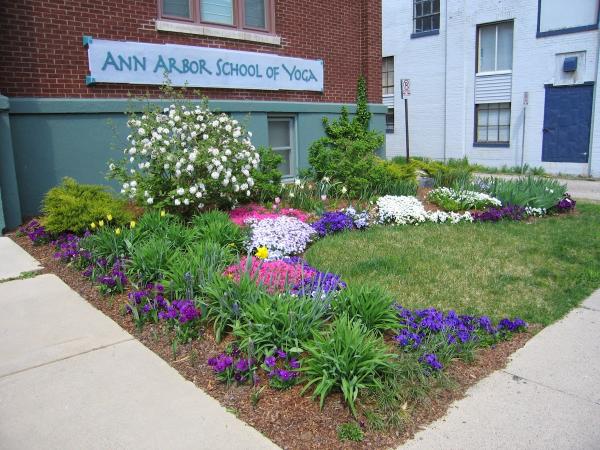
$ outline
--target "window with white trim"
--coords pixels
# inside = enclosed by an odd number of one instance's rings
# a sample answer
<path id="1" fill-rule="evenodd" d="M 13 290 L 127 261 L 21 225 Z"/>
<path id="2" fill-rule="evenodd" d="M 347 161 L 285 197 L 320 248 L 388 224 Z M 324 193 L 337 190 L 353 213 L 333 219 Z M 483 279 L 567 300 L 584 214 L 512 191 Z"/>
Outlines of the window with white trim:
<path id="1" fill-rule="evenodd" d="M 512 71 L 513 49 L 513 21 L 505 22 L 489 25 L 479 26 L 478 31 L 478 58 L 477 73 L 485 72 Z"/>
<path id="2" fill-rule="evenodd" d="M 439 30 L 440 26 L 440 0 L 414 0 L 413 7 L 413 21 L 414 25 L 413 32 L 416 34 Z"/>
<path id="3" fill-rule="evenodd" d="M 282 156 L 283 160 L 278 168 L 284 177 L 292 177 L 296 175 L 295 134 L 294 117 L 281 117 L 273 116 L 268 118 L 268 139 L 269 145 L 274 151 Z"/>
<path id="4" fill-rule="evenodd" d="M 476 105 L 476 122 L 475 126 L 476 132 L 476 143 L 501 144 L 509 144 L 510 138 L 511 103 L 490 103 L 488 104 L 480 104 Z"/>
<path id="5" fill-rule="evenodd" d="M 383 57 L 382 62 L 382 81 L 383 95 L 394 94 L 394 59 L 393 55 L 388 57 Z"/>
<path id="6" fill-rule="evenodd" d="M 386 115 L 386 133 L 389 134 L 393 134 L 394 132 L 394 123 L 395 121 L 394 108 L 388 108 Z"/>

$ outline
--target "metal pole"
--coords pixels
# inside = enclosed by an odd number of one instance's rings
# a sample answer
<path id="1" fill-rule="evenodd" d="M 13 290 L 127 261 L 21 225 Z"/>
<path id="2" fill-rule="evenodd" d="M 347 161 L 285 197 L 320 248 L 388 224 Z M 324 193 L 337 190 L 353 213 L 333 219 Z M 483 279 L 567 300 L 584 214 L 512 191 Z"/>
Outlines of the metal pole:
<path id="1" fill-rule="evenodd" d="M 410 158 L 409 139 L 409 135 L 408 114 L 408 107 L 407 98 L 404 98 L 405 120 L 405 128 L 406 150 L 406 162 L 408 163 Z"/>
<path id="2" fill-rule="evenodd" d="M 524 161 L 524 146 L 525 140 L 526 120 L 526 114 L 527 106 L 523 106 L 523 125 L 522 136 L 521 157 L 520 165 L 521 167 L 521 173 L 523 173 Z"/>

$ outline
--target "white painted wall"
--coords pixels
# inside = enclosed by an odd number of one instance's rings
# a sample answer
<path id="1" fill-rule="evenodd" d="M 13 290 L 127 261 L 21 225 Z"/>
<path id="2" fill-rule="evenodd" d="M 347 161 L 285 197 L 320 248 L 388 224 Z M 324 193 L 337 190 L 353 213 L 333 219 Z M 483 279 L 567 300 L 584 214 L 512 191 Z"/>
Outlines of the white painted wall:
<path id="1" fill-rule="evenodd" d="M 542 135 L 545 95 L 544 83 L 569 83 L 557 69 L 557 54 L 585 51 L 585 70 L 577 75 L 576 82 L 595 81 L 598 67 L 597 55 L 599 34 L 597 30 L 537 38 L 538 0 L 454 0 L 442 1 L 440 34 L 412 39 L 412 1 L 383 0 L 383 56 L 394 56 L 395 68 L 395 133 L 387 136 L 387 156 L 404 155 L 404 111 L 398 88 L 401 78 L 410 78 L 412 83 L 412 95 L 409 99 L 410 142 L 412 154 L 438 159 L 468 156 L 470 161 L 492 166 L 519 165 L 522 152 L 523 94 L 529 92 L 523 161 L 531 166 L 544 166 L 547 171 L 580 174 L 587 173 L 588 164 L 541 163 Z M 511 132 L 509 148 L 474 147 L 474 102 L 477 24 L 514 20 Z M 596 98 L 591 165 L 593 174 L 600 177 L 600 99 Z"/>

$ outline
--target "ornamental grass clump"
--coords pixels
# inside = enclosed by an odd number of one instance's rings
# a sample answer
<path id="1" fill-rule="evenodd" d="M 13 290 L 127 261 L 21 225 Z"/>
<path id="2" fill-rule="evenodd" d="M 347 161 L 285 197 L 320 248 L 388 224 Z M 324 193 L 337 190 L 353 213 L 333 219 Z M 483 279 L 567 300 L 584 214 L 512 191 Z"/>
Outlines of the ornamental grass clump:
<path id="1" fill-rule="evenodd" d="M 381 387 L 381 379 L 392 367 L 393 354 L 388 353 L 388 348 L 382 339 L 373 332 L 368 330 L 360 320 L 352 320 L 347 314 L 335 319 L 327 331 L 315 335 L 314 340 L 306 346 L 308 355 L 303 362 L 302 371 L 307 380 L 306 384 L 302 392 L 313 389 L 312 398 L 319 397 L 321 409 L 326 398 L 332 391 L 341 391 L 344 399 L 355 417 L 357 415 L 356 400 L 361 389 Z"/>
<path id="2" fill-rule="evenodd" d="M 316 332 L 322 328 L 329 313 L 329 305 L 325 302 L 315 301 L 311 298 L 294 296 L 287 294 L 280 294 L 275 296 L 264 296 L 260 298 L 256 302 L 248 303 L 241 308 L 240 317 L 234 322 L 232 331 L 242 349 L 246 350 L 252 347 L 256 355 L 260 357 L 271 353 L 278 348 L 282 348 L 293 353 L 301 353 L 306 343 Z"/>
<path id="3" fill-rule="evenodd" d="M 339 317 L 345 314 L 354 319 L 359 320 L 370 330 L 383 334 L 387 331 L 397 328 L 397 313 L 394 307 L 395 301 L 385 290 L 376 285 L 349 286 L 332 299 L 332 309 L 335 315 Z"/>
<path id="4" fill-rule="evenodd" d="M 251 229 L 249 243 L 247 247 L 249 253 L 254 253 L 254 251 L 260 247 L 266 247 L 268 250 L 270 260 L 303 253 L 310 242 L 313 240 L 317 233 L 311 226 L 293 217 L 282 216 L 274 219 L 265 219 L 251 225 Z"/>
<path id="5" fill-rule="evenodd" d="M 121 193 L 145 206 L 151 205 L 186 215 L 213 205 L 231 205 L 250 198 L 255 183 L 251 172 L 259 167 L 260 156 L 251 142 L 251 133 L 246 131 L 239 122 L 223 113 L 218 114 L 209 110 L 207 100 L 198 105 L 179 101 L 163 109 L 149 105 L 142 115 L 132 114 L 127 123 L 130 130 L 127 147 L 124 151 L 125 157 L 120 161 L 111 163 L 109 175 L 122 183 Z"/>
<path id="6" fill-rule="evenodd" d="M 483 181 L 486 186 L 486 192 L 492 196 L 499 199 L 503 205 L 515 205 L 524 207 L 543 208 L 547 210 L 553 207 L 562 199 L 566 197 L 566 185 L 556 180 L 546 178 L 531 176 L 521 178 L 513 179 L 488 178 Z"/>
<path id="7" fill-rule="evenodd" d="M 232 247 L 238 250 L 242 250 L 247 237 L 247 232 L 242 228 L 231 221 L 227 213 L 217 210 L 195 215 L 192 219 L 190 224 L 195 234 L 197 240 L 210 241 L 218 244 L 224 247 L 227 246 Z"/>
<path id="8" fill-rule="evenodd" d="M 457 190 L 445 187 L 432 189 L 427 196 L 428 201 L 439 206 L 447 211 L 463 211 L 473 209 L 481 210 L 490 207 L 497 207 L 502 205 L 499 200 L 484 193 L 474 191 L 462 190 Z"/>

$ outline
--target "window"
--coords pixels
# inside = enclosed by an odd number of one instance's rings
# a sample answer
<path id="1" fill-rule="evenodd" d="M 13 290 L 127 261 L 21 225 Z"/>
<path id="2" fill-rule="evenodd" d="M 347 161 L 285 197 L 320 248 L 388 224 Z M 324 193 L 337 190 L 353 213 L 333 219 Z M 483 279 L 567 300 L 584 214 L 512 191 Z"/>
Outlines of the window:
<path id="1" fill-rule="evenodd" d="M 295 175 L 295 160 L 294 143 L 295 139 L 294 128 L 294 119 L 290 117 L 269 117 L 268 122 L 268 138 L 269 146 L 283 157 L 283 162 L 279 165 L 279 169 L 284 177 L 291 177 Z"/>
<path id="2" fill-rule="evenodd" d="M 488 72 L 507 71 L 512 70 L 513 48 L 513 22 L 505 22 L 491 25 L 480 26 L 478 30 L 478 72 Z"/>
<path id="3" fill-rule="evenodd" d="M 573 0 L 568 2 L 568 6 L 565 6 L 565 0 L 540 0 L 538 4 L 539 9 L 538 14 L 538 23 L 537 36 L 539 37 L 578 32 L 598 29 L 599 7 L 599 3 L 595 0 Z"/>
<path id="4" fill-rule="evenodd" d="M 382 81 L 383 95 L 394 94 L 394 57 L 384 57 L 382 67 Z"/>
<path id="5" fill-rule="evenodd" d="M 489 104 L 480 104 L 476 105 L 476 143 L 508 144 L 510 139 L 511 103 L 491 103 Z"/>
<path id="6" fill-rule="evenodd" d="M 388 110 L 386 114 L 386 133 L 389 134 L 393 134 L 394 132 L 394 109 L 392 108 L 388 108 Z"/>
<path id="7" fill-rule="evenodd" d="M 179 21 L 192 22 L 204 25 L 213 25 L 219 27 L 227 27 L 237 29 L 244 29 L 274 33 L 274 0 L 159 0 L 160 12 L 160 17 L 173 21 Z"/>
<path id="8" fill-rule="evenodd" d="M 414 20 L 414 33 L 416 34 L 440 30 L 440 0 L 414 0 L 414 10 L 413 14 Z"/>

